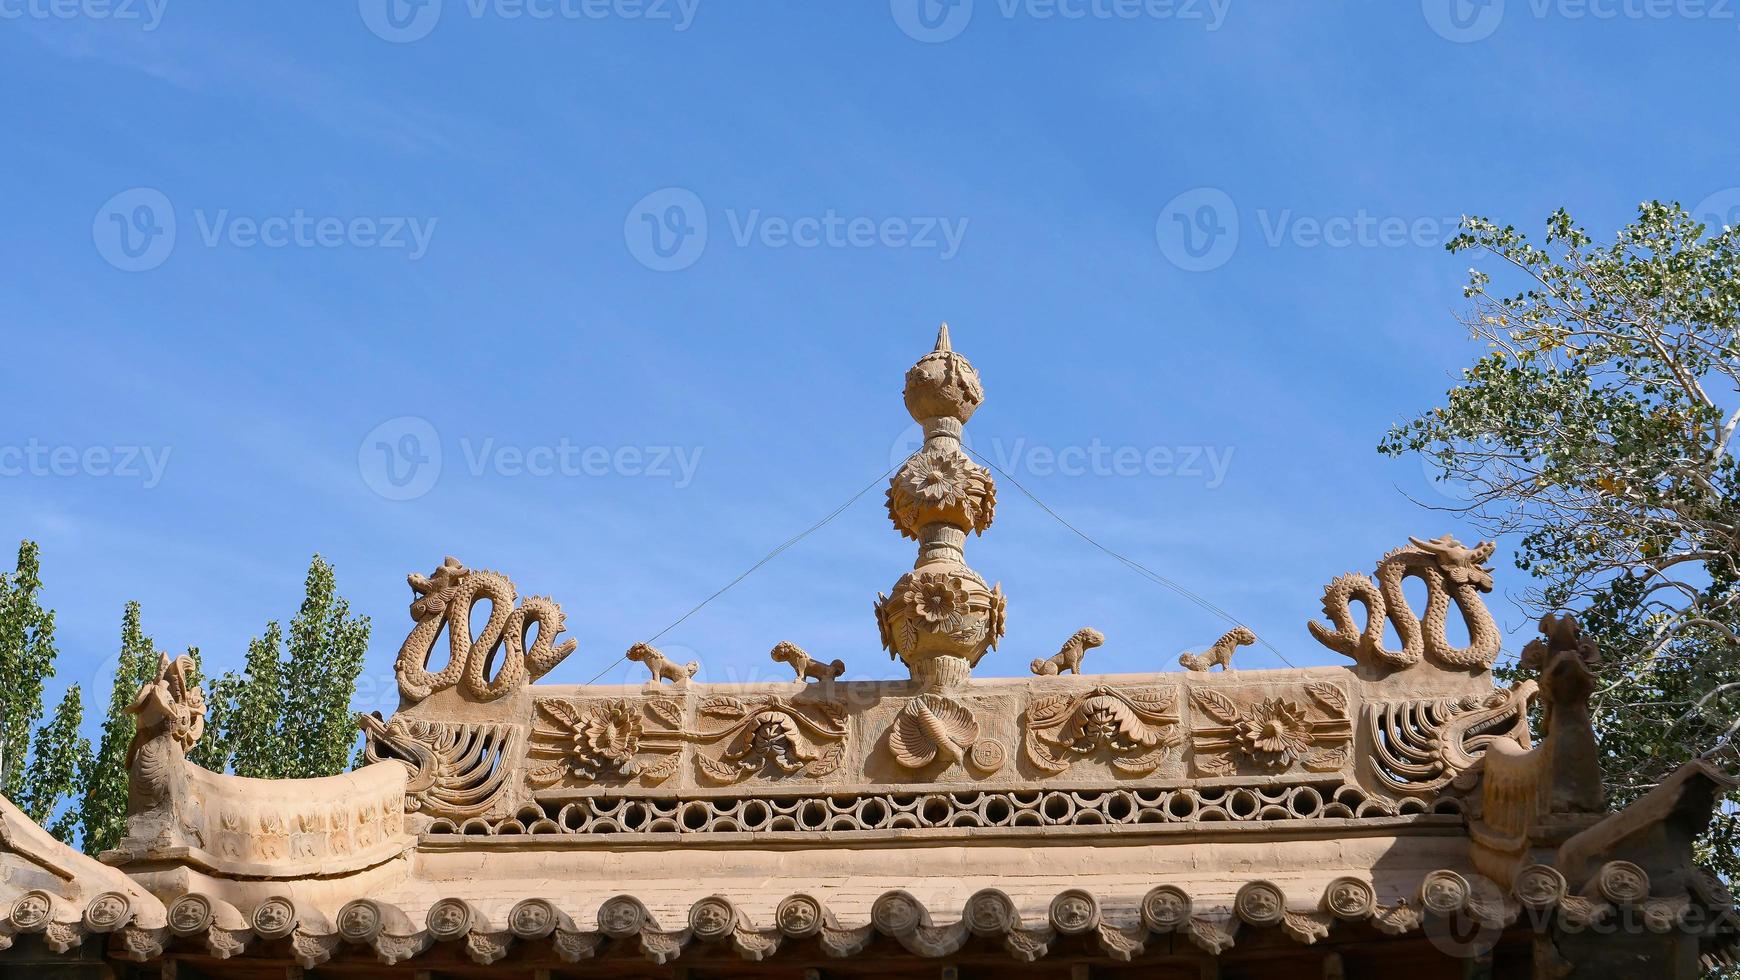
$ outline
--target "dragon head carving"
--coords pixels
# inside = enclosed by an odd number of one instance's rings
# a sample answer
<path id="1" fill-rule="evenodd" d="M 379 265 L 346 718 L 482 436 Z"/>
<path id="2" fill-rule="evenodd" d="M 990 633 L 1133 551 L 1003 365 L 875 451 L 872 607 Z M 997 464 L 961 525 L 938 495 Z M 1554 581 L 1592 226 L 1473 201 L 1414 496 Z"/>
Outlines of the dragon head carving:
<path id="1" fill-rule="evenodd" d="M 407 576 L 407 581 L 417 596 L 410 607 L 411 617 L 417 621 L 442 614 L 462 583 L 471 572 L 457 559 L 448 555 L 441 566 L 428 576 L 412 573 Z"/>
<path id="2" fill-rule="evenodd" d="M 1433 556 L 1448 579 L 1455 585 L 1471 585 L 1482 592 L 1491 592 L 1494 587 L 1492 569 L 1483 564 L 1494 554 L 1496 543 L 1492 541 L 1482 542 L 1471 548 L 1464 546 L 1451 535 L 1447 534 L 1438 538 L 1425 540 L 1410 536 L 1409 541 L 1415 547 Z"/>

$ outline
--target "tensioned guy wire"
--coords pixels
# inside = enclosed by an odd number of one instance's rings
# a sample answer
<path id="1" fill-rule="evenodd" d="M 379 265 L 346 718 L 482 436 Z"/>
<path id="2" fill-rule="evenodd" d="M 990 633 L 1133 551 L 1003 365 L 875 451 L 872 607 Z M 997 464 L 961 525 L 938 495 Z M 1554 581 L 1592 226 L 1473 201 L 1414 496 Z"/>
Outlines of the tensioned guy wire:
<path id="1" fill-rule="evenodd" d="M 897 464 L 887 469 L 816 523 L 776 547 L 744 571 L 668 625 L 643 642 L 651 644 L 776 557 L 816 531 L 827 525 L 870 490 L 889 477 L 901 464 Z M 589 687 L 626 659 L 625 653 L 603 669 L 587 683 Z"/>
<path id="2" fill-rule="evenodd" d="M 1118 552 L 1102 544 L 1071 524 L 994 462 L 963 444 L 962 449 L 988 466 L 1038 506 L 1042 511 L 1083 540 L 1150 581 L 1172 591 L 1207 611 L 1236 626 L 1246 626 L 1240 620 L 1207 599 Z M 1257 640 L 1290 668 L 1296 666 L 1275 647 L 1259 635 Z"/>
<path id="3" fill-rule="evenodd" d="M 1241 621 L 1211 601 L 1099 542 L 1068 522 L 1023 485 L 989 459 L 963 445 L 962 449 L 994 470 L 1054 520 L 1088 543 L 1151 582 L 1170 590 L 1216 616 L 1236 626 L 1245 626 Z M 650 644 L 673 629 L 778 556 L 828 524 L 851 506 L 866 493 L 893 474 L 903 463 L 891 466 L 814 524 L 777 546 L 741 573 L 665 627 L 642 642 Z M 626 652 L 604 668 L 587 683 L 589 687 L 626 660 Z M 1260 635 L 1257 640 L 1290 668 L 1297 666 Z"/>

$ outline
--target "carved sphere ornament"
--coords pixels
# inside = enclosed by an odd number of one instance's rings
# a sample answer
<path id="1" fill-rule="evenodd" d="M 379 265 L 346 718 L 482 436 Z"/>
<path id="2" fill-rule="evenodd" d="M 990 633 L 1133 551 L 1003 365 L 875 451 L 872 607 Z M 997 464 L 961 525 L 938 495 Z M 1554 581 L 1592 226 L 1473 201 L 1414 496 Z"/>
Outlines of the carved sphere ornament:
<path id="1" fill-rule="evenodd" d="M 87 928 L 95 932 L 113 932 L 125 925 L 132 918 L 132 903 L 128 897 L 118 892 L 105 892 L 91 901 L 84 914 L 84 922 Z"/>
<path id="2" fill-rule="evenodd" d="M 1250 925 L 1259 926 L 1273 925 L 1280 922 L 1285 910 L 1284 898 L 1278 886 L 1266 881 L 1250 882 L 1240 888 L 1235 897 L 1234 908 L 1239 918 Z"/>
<path id="3" fill-rule="evenodd" d="M 1638 865 L 1627 861 L 1611 861 L 1602 866 L 1597 875 L 1597 887 L 1601 894 L 1609 901 L 1619 905 L 1637 905 L 1649 897 L 1649 876 Z"/>
<path id="4" fill-rule="evenodd" d="M 28 932 L 42 929 L 49 923 L 53 908 L 53 897 L 46 891 L 34 890 L 24 894 L 15 901 L 10 911 L 9 918 L 16 928 Z"/>
<path id="5" fill-rule="evenodd" d="M 1055 929 L 1066 935 L 1074 935 L 1086 932 L 1098 925 L 1100 913 L 1096 899 L 1085 890 L 1071 889 L 1056 896 L 1050 904 L 1049 917 Z"/>
<path id="6" fill-rule="evenodd" d="M 355 943 L 364 943 L 372 941 L 379 933 L 382 925 L 382 917 L 380 909 L 376 903 L 367 899 L 355 899 L 343 906 L 338 914 L 337 925 L 340 934 L 345 940 Z"/>
<path id="7" fill-rule="evenodd" d="M 169 909 L 168 922 L 172 931 L 183 936 L 194 935 L 207 929 L 212 921 L 212 910 L 210 902 L 204 895 L 188 894 L 177 899 Z"/>
<path id="8" fill-rule="evenodd" d="M 872 907 L 872 920 L 879 930 L 888 935 L 898 936 L 910 933 L 922 924 L 922 911 L 915 899 L 903 892 L 890 892 L 879 897 Z"/>
<path id="9" fill-rule="evenodd" d="M 643 905 L 637 900 L 628 896 L 616 896 L 606 901 L 600 908 L 598 915 L 600 929 L 608 935 L 618 939 L 638 933 L 646 924 L 647 914 Z"/>
<path id="10" fill-rule="evenodd" d="M 967 905 L 966 920 L 968 927 L 976 934 L 983 936 L 1002 934 L 1015 928 L 1017 924 L 1017 914 L 1012 900 L 1002 891 L 995 889 L 984 889 L 969 898 Z"/>
<path id="11" fill-rule="evenodd" d="M 977 372 L 965 357 L 952 351 L 946 322 L 939 329 L 939 336 L 934 350 L 920 359 L 906 374 L 904 393 L 905 405 L 912 418 L 921 423 L 933 418 L 948 418 L 965 424 L 984 400 L 984 391 Z"/>
<path id="12" fill-rule="evenodd" d="M 1375 909 L 1375 894 L 1371 885 L 1361 879 L 1350 877 L 1342 877 L 1334 880 L 1326 887 L 1324 903 L 1330 913 L 1343 920 L 1356 921 L 1369 917 Z"/>
<path id="13" fill-rule="evenodd" d="M 793 938 L 803 938 L 815 934 L 822 927 L 822 910 L 818 900 L 806 895 L 792 895 L 780 902 L 775 913 L 775 923 L 782 933 Z"/>
<path id="14" fill-rule="evenodd" d="M 1192 902 L 1188 894 L 1176 886 L 1162 885 L 1150 890 L 1142 900 L 1141 915 L 1144 922 L 1150 929 L 1159 932 L 1167 932 L 1179 929 L 1189 921 L 1192 910 Z"/>
<path id="15" fill-rule="evenodd" d="M 1471 893 L 1471 887 L 1465 878 L 1453 871 L 1439 870 L 1428 874 L 1421 885 L 1420 896 L 1423 907 L 1428 911 L 1441 916 L 1451 916 L 1461 911 L 1467 906 Z"/>
<path id="16" fill-rule="evenodd" d="M 691 907 L 689 915 L 689 927 L 696 936 L 704 940 L 715 940 L 728 936 L 735 926 L 737 915 L 736 910 L 728 900 L 717 896 L 711 896 L 698 901 Z"/>
<path id="17" fill-rule="evenodd" d="M 251 916 L 251 924 L 255 933 L 265 939 L 277 939 L 288 935 L 296 928 L 297 916 L 294 904 L 286 897 L 272 897 L 256 906 Z"/>
<path id="18" fill-rule="evenodd" d="M 1536 864 L 1522 868 L 1518 873 L 1514 883 L 1514 891 L 1521 903 L 1532 909 L 1543 910 L 1553 907 L 1564 897 L 1568 890 L 1568 885 L 1562 873 L 1548 865 Z"/>
<path id="19" fill-rule="evenodd" d="M 508 918 L 509 929 L 517 937 L 523 939 L 540 939 L 546 937 L 554 930 L 557 923 L 556 909 L 549 901 L 541 899 L 526 899 L 516 904 L 510 911 Z"/>
<path id="20" fill-rule="evenodd" d="M 426 918 L 426 924 L 430 934 L 439 940 L 450 941 L 463 937 L 470 931 L 473 920 L 473 912 L 465 902 L 456 898 L 446 898 L 439 901 L 429 909 Z"/>

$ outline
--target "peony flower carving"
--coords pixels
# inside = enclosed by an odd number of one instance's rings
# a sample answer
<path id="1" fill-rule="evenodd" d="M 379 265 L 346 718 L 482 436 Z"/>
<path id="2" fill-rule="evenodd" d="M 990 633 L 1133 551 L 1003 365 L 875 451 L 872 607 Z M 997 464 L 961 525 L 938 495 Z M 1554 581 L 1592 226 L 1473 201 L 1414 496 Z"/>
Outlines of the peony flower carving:
<path id="1" fill-rule="evenodd" d="M 916 615 L 932 626 L 949 631 L 958 630 L 960 619 L 968 612 L 967 582 L 963 576 L 937 572 L 926 572 L 914 577 L 906 586 L 902 598 L 913 610 Z"/>
<path id="2" fill-rule="evenodd" d="M 982 533 L 991 526 L 995 505 L 995 486 L 988 471 L 974 463 L 961 451 L 927 447 L 912 455 L 890 481 L 887 503 L 890 518 L 903 535 L 916 539 L 923 524 L 939 522 Z"/>
<path id="3" fill-rule="evenodd" d="M 1273 769 L 1284 769 L 1306 753 L 1312 733 L 1303 708 L 1281 698 L 1269 698 L 1254 706 L 1234 726 L 1234 741 L 1245 754 L 1256 762 Z"/>
<path id="4" fill-rule="evenodd" d="M 906 490 L 919 500 L 935 506 L 944 506 L 964 501 L 970 491 L 973 482 L 972 463 L 959 453 L 928 452 L 915 455 L 900 473 L 900 479 Z"/>
<path id="5" fill-rule="evenodd" d="M 560 700 L 539 701 L 537 706 L 557 724 L 555 746 L 560 752 L 560 760 L 527 774 L 535 784 L 550 784 L 560 778 L 564 770 L 583 780 L 592 780 L 611 775 L 633 776 L 641 768 L 635 757 L 640 749 L 642 726 L 637 712 L 626 700 L 616 699 L 581 709 Z"/>

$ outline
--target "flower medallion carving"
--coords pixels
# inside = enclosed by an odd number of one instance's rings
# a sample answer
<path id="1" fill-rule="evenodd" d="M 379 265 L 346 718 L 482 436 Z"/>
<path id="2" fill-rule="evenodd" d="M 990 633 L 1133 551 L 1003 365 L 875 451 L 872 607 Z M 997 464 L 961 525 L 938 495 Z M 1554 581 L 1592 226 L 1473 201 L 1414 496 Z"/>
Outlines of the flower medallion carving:
<path id="1" fill-rule="evenodd" d="M 837 771 L 845 756 L 848 723 L 844 706 L 840 702 L 760 694 L 740 697 L 715 695 L 695 700 L 695 721 L 687 720 L 683 698 L 612 699 L 590 702 L 549 699 L 537 702 L 538 718 L 532 734 L 527 782 L 534 788 L 621 783 L 636 779 L 643 785 L 658 785 L 678 772 L 685 746 L 691 746 L 698 776 L 713 783 L 733 783 L 753 778 L 823 778 Z"/>
<path id="2" fill-rule="evenodd" d="M 1107 758 L 1113 768 L 1130 775 L 1146 775 L 1158 769 L 1169 749 L 1181 743 L 1175 688 L 1147 688 L 1122 690 L 1100 685 L 1084 693 L 1047 695 L 1032 700 L 1024 717 L 1024 746 L 1029 762 L 1051 775 L 1065 772 L 1075 762 L 1097 756 Z"/>
<path id="3" fill-rule="evenodd" d="M 1289 692 L 1278 695 L 1234 690 L 1230 695 L 1205 684 L 1191 689 L 1191 702 L 1196 712 L 1191 731 L 1194 767 L 1210 777 L 1232 775 L 1239 772 L 1280 773 L 1301 769 L 1313 772 L 1334 772 L 1348 767 L 1352 744 L 1352 728 L 1346 691 L 1338 685 L 1320 680 L 1303 684 L 1304 699 Z"/>
<path id="4" fill-rule="evenodd" d="M 702 718 L 724 721 L 723 727 L 699 728 L 689 737 L 701 745 L 719 746 L 715 751 L 696 751 L 696 764 L 703 777 L 719 782 L 734 782 L 754 776 L 778 777 L 799 774 L 817 779 L 835 773 L 843 759 L 848 730 L 844 706 L 833 701 L 794 701 L 772 694 L 742 698 L 719 696 L 703 699 L 698 709 Z"/>

